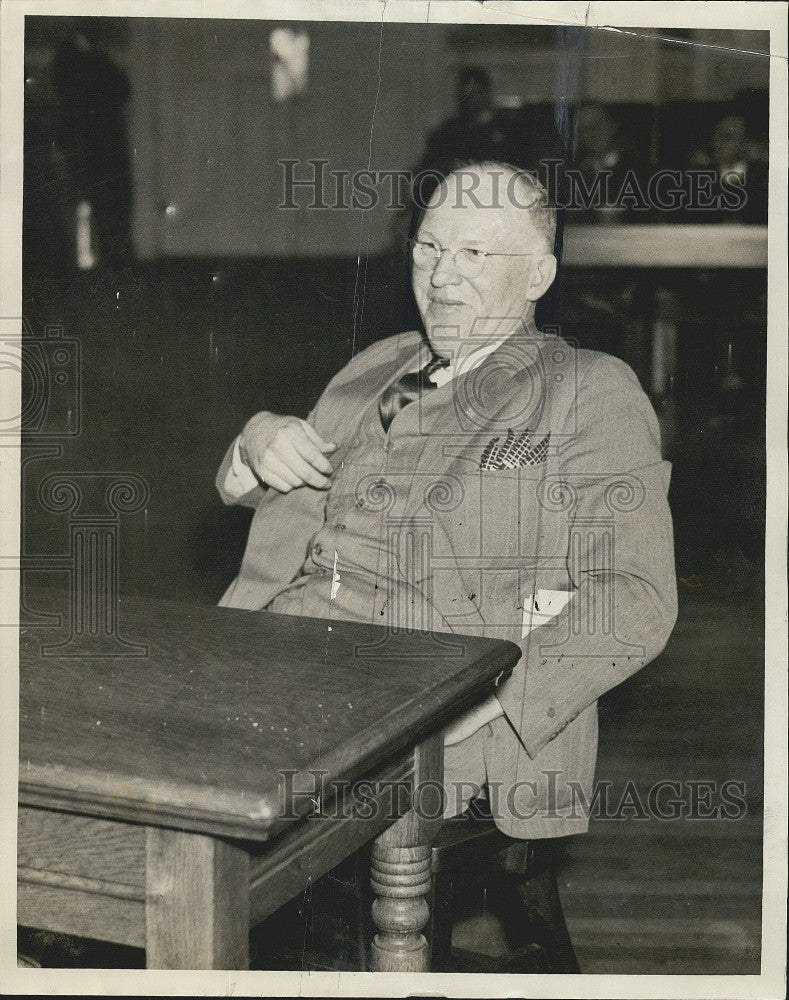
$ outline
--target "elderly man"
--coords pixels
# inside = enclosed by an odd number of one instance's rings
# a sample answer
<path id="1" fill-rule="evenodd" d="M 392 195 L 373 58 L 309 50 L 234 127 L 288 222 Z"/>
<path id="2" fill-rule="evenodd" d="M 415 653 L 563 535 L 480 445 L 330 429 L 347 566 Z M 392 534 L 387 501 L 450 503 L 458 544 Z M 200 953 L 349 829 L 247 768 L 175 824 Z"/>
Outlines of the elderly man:
<path id="1" fill-rule="evenodd" d="M 445 734 L 447 814 L 456 813 L 485 786 L 496 822 L 505 833 L 520 838 L 561 836 L 587 829 L 597 746 L 596 699 L 656 656 L 663 649 L 677 616 L 672 531 L 666 497 L 670 468 L 661 458 L 657 420 L 631 369 L 611 356 L 575 349 L 555 334 L 539 332 L 534 323 L 535 304 L 555 279 L 555 212 L 533 176 L 504 164 L 482 163 L 453 172 L 438 186 L 424 212 L 412 248 L 412 281 L 424 328 L 385 339 L 357 355 L 333 379 L 306 420 L 263 412 L 252 417 L 227 453 L 216 480 L 223 499 L 256 507 L 243 564 L 221 603 L 235 607 L 378 623 L 390 627 L 497 636 L 518 642 L 524 654 L 512 674 L 486 702 L 462 718 Z"/>

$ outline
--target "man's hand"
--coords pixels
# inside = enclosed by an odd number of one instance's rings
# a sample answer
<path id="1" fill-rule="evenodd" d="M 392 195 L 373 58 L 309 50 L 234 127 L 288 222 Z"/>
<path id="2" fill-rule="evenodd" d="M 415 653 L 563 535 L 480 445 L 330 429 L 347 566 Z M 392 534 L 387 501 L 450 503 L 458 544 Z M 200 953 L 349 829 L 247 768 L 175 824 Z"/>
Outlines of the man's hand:
<path id="1" fill-rule="evenodd" d="M 496 718 L 504 714 L 503 708 L 495 696 L 491 696 L 483 702 L 463 715 L 444 731 L 444 746 L 451 746 L 464 740 L 473 735 L 479 729 Z"/>
<path id="2" fill-rule="evenodd" d="M 252 417 L 244 427 L 239 440 L 240 457 L 264 483 L 283 493 L 302 486 L 307 485 L 320 489 L 328 489 L 333 469 L 326 457 L 337 449 L 336 443 L 325 442 L 308 422 L 293 416 L 282 416 L 267 412 L 261 412 Z"/>

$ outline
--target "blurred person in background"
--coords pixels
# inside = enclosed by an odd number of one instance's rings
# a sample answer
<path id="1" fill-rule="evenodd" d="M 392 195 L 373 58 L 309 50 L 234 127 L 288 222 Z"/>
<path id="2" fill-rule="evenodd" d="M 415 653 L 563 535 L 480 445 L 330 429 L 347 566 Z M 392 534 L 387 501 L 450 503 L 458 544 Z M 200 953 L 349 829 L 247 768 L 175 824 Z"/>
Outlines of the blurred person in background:
<path id="1" fill-rule="evenodd" d="M 584 199 L 573 198 L 570 221 L 622 222 L 644 222 L 650 213 L 643 197 L 644 185 L 644 165 L 630 148 L 621 123 L 610 109 L 598 103 L 586 103 L 579 108 L 577 129 L 578 143 L 574 166 L 581 176 L 586 192 L 600 191 L 588 205 L 583 204 Z"/>
<path id="2" fill-rule="evenodd" d="M 63 208 L 75 233 L 74 255 L 79 269 L 88 270 L 100 263 L 125 264 L 131 257 L 131 232 L 132 183 L 125 114 L 125 108 L 131 93 L 128 77 L 101 45 L 101 18 L 74 18 L 74 30 L 59 43 L 49 70 L 56 101 L 53 118 L 53 134 L 55 163 L 63 189 Z"/>
<path id="3" fill-rule="evenodd" d="M 702 207 L 691 208 L 694 220 L 712 222 L 767 223 L 768 167 L 768 152 L 765 135 L 760 126 L 759 101 L 744 94 L 718 114 L 705 141 L 691 147 L 688 153 L 688 166 L 695 170 L 708 170 L 714 172 L 711 191 L 714 196 L 726 195 L 713 210 Z"/>

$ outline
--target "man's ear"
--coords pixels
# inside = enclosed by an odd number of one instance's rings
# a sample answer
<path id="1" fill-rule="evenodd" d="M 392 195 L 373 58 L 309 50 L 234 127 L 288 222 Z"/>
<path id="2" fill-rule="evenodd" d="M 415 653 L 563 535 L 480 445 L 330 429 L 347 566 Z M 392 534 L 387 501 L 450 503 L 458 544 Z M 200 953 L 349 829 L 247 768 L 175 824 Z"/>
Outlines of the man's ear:
<path id="1" fill-rule="evenodd" d="M 529 301 L 536 301 L 543 296 L 555 279 L 557 271 L 557 258 L 551 254 L 542 254 L 535 257 L 532 262 L 532 266 L 529 271 L 529 277 L 527 291 Z"/>

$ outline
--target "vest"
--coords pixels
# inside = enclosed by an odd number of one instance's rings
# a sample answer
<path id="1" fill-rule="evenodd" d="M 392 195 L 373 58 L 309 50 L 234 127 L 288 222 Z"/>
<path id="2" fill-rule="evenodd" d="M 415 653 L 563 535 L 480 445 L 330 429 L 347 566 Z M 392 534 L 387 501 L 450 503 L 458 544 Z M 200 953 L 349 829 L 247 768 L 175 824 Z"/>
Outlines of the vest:
<path id="1" fill-rule="evenodd" d="M 400 410 L 385 433 L 379 418 L 377 398 L 369 404 L 357 433 L 340 466 L 336 468 L 325 501 L 325 521 L 311 541 L 300 575 L 267 605 L 267 610 L 283 613 L 370 622 L 394 628 L 429 630 L 435 626 L 430 603 L 431 581 L 430 561 L 423 556 L 424 542 L 413 522 L 401 518 L 412 475 L 428 439 L 420 430 L 423 402 L 414 402 Z"/>

